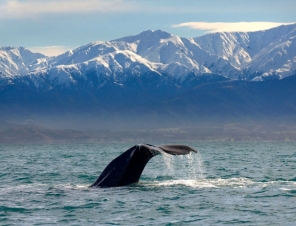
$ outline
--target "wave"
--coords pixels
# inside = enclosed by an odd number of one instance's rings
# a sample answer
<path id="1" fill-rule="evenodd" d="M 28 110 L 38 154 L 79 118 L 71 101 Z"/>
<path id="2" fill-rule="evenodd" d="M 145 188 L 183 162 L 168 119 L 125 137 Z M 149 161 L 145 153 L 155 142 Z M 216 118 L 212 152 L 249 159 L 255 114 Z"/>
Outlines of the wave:
<path id="1" fill-rule="evenodd" d="M 273 186 L 278 186 L 282 187 L 279 189 L 290 189 L 295 190 L 296 188 L 296 182 L 292 181 L 274 181 L 262 182 L 254 181 L 248 178 L 243 178 L 239 177 L 241 178 L 232 178 L 224 179 L 220 178 L 212 179 L 183 179 L 171 180 L 161 181 L 145 182 L 140 184 L 143 186 L 163 186 L 167 187 L 174 186 L 180 186 L 178 185 L 185 186 L 195 188 L 225 188 L 223 187 L 232 188 L 245 188 L 254 187 L 261 188 Z"/>
<path id="2" fill-rule="evenodd" d="M 90 184 L 52 184 L 38 183 L 35 183 L 31 184 L 26 184 L 13 186 L 1 187 L 0 189 L 0 193 L 2 194 L 14 192 L 24 192 L 22 191 L 31 192 L 36 192 L 36 193 L 40 191 L 40 192 L 45 190 L 64 189 L 69 190 L 67 189 L 76 190 L 81 190 L 88 189 L 88 188 Z"/>
<path id="3" fill-rule="evenodd" d="M 277 187 L 281 190 L 288 191 L 296 191 L 296 182 L 292 180 L 292 181 L 283 180 L 269 181 L 255 181 L 248 178 L 238 177 L 240 178 L 227 178 L 229 179 L 218 178 L 204 179 L 206 178 L 194 179 L 173 179 L 169 177 L 165 177 L 163 178 L 157 178 L 157 180 L 148 180 L 150 179 L 142 180 L 136 184 L 132 185 L 132 187 L 171 187 L 182 186 L 194 188 L 258 188 L 273 187 Z M 26 191 L 27 192 L 36 192 L 36 193 L 44 191 L 56 190 L 88 190 L 90 184 L 53 184 L 37 183 L 33 183 L 35 184 L 20 185 L 5 187 L 0 188 L 0 192 L 1 194 Z"/>

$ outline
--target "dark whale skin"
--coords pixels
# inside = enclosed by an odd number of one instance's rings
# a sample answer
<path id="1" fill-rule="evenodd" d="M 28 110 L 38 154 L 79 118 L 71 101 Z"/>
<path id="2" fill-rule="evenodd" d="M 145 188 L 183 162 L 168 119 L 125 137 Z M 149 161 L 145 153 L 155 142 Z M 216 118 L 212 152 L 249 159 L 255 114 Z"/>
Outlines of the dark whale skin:
<path id="1" fill-rule="evenodd" d="M 109 187 L 126 186 L 138 182 L 141 175 L 146 165 L 151 158 L 163 152 L 172 155 L 185 155 L 191 152 L 198 152 L 191 147 L 184 145 L 169 145 L 155 146 L 147 144 L 139 144 L 132 147 L 120 155 L 109 163 L 98 178 L 90 187 Z"/>

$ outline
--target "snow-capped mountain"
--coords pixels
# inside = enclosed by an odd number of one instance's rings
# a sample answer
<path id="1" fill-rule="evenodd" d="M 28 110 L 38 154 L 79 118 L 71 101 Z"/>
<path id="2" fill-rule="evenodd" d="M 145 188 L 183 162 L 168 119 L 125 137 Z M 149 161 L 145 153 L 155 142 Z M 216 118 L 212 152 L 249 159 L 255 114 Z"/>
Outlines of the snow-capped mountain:
<path id="1" fill-rule="evenodd" d="M 251 32 L 216 33 L 205 35 L 194 39 L 203 49 L 207 49 L 208 53 L 221 57 L 229 62 L 233 67 L 242 72 L 244 78 L 248 79 L 261 80 L 263 77 L 275 75 L 280 78 L 286 77 L 295 74 L 296 68 L 296 24 L 283 26 L 263 31 Z"/>
<path id="2" fill-rule="evenodd" d="M 0 52 L 0 119 L 12 122 L 29 122 L 36 120 L 58 125 L 62 124 L 73 125 L 81 123 L 100 128 L 104 127 L 109 128 L 126 126 L 131 129 L 135 125 L 160 127 L 185 125 L 192 126 L 194 120 L 198 124 L 206 119 L 210 122 L 231 121 L 250 119 L 256 121 L 265 118 L 268 122 L 286 117 L 288 123 L 295 120 L 296 110 L 296 46 L 295 42 L 296 24 L 256 32 L 214 33 L 195 38 L 182 38 L 160 30 L 154 31 L 146 31 L 134 36 L 130 36 L 110 41 L 96 41 L 54 57 L 47 57 L 41 54 L 31 52 L 25 48 L 1 47 Z"/>
<path id="3" fill-rule="evenodd" d="M 227 78 L 259 81 L 270 77 L 282 78 L 296 74 L 296 24 L 279 27 L 263 31 L 253 32 L 214 33 L 195 38 L 182 38 L 160 30 L 154 31 L 149 30 L 134 36 L 130 36 L 110 41 L 101 41 L 93 42 L 62 54 L 58 56 L 49 58 L 41 54 L 31 52 L 23 48 L 1 47 L 0 52 L 0 76 L 13 82 L 16 78 L 19 80 L 23 78 L 28 84 L 28 80 L 37 87 L 61 85 L 68 86 L 88 82 L 90 78 L 96 77 L 96 86 L 100 87 L 109 82 L 122 85 L 131 77 L 140 80 L 144 75 L 151 74 L 161 82 L 170 83 L 182 86 L 183 82 L 191 83 L 203 76 L 218 75 Z"/>
<path id="4" fill-rule="evenodd" d="M 33 53 L 27 49 L 23 47 L 16 48 L 14 47 L 0 47 L 0 78 L 5 76 L 6 77 L 11 77 L 17 75 L 23 75 L 35 70 L 37 70 L 43 68 L 47 65 L 47 62 L 48 58 L 42 54 L 38 53 Z"/>

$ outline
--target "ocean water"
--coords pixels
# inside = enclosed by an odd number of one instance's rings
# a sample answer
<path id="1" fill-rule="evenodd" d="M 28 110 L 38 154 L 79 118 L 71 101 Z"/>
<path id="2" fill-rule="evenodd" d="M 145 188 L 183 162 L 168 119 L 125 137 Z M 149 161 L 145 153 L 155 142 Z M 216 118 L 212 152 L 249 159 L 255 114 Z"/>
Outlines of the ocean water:
<path id="1" fill-rule="evenodd" d="M 90 184 L 94 182 L 109 162 L 135 144 L 83 144 L 61 145 L 0 145 L 0 225 L 231 225 L 296 225 L 296 143 L 225 143 L 207 143 L 186 143 L 199 151 L 199 153 L 181 157 L 177 156 L 170 157 L 158 155 L 151 159 L 144 170 L 139 183 L 131 186 L 112 188 L 87 188 Z"/>

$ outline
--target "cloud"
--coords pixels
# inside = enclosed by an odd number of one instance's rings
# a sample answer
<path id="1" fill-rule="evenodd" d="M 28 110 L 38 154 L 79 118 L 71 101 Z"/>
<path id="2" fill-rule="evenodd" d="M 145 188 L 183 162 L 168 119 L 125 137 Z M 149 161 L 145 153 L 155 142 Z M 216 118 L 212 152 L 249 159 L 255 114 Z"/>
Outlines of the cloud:
<path id="1" fill-rule="evenodd" d="M 188 27 L 188 28 L 200 30 L 205 31 L 210 33 L 219 32 L 248 32 L 255 31 L 264 30 L 283 25 L 294 24 L 292 23 L 287 23 L 267 22 L 228 22 L 230 23 L 224 22 L 185 22 L 187 23 L 182 23 L 171 26 L 175 28 L 182 27 Z"/>
<path id="2" fill-rule="evenodd" d="M 18 0 L 6 0 L 4 3 L 0 4 L 0 17 L 30 17 L 46 13 L 75 13 L 98 12 L 106 13 L 113 12 L 130 11 L 136 7 L 136 5 L 129 2 L 125 2 L 122 0 L 60 0 L 26 0 L 22 1 Z"/>
<path id="3" fill-rule="evenodd" d="M 33 52 L 41 53 L 47 56 L 56 56 L 61 54 L 67 51 L 74 49 L 73 47 L 65 46 L 45 46 L 41 47 L 29 47 L 28 49 Z"/>

